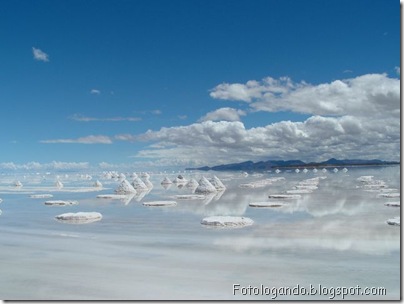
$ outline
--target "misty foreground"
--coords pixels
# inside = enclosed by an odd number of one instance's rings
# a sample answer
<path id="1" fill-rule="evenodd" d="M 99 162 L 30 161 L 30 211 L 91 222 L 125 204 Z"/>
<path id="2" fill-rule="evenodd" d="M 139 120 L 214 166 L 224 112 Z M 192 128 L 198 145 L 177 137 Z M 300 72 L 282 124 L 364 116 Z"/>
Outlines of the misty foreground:
<path id="1" fill-rule="evenodd" d="M 378 300 L 398 300 L 400 296 L 400 226 L 395 225 L 400 214 L 399 198 L 393 194 L 400 191 L 400 166 L 352 169 L 347 172 L 288 172 L 244 175 L 237 172 L 215 172 L 227 189 L 196 199 L 191 189 L 177 182 L 164 187 L 160 183 L 166 177 L 174 181 L 178 174 L 151 174 L 150 181 L 154 187 L 140 195 L 113 195 L 119 181 L 112 179 L 103 179 L 102 173 L 91 173 L 103 186 L 93 190 L 93 182 L 73 175 L 61 177 L 65 191 L 54 188 L 56 176 L 51 174 L 41 181 L 33 174 L 0 176 L 0 206 L 1 252 L 0 299 L 12 300 L 270 300 L 269 295 L 244 295 L 233 292 L 233 284 L 275 287 L 320 285 L 330 287 L 385 287 L 387 294 L 381 296 L 351 295 L 344 299 Z M 247 219 L 248 226 L 238 227 L 205 224 L 212 220 L 216 223 L 229 218 Z M 282 300 L 328 300 L 329 295 L 297 296 L 278 296 Z M 186 179 L 199 181 L 202 176 L 211 177 L 208 172 L 181 173 Z M 97 216 L 96 221 L 79 224 L 69 221 L 83 215 Z M 281 199 L 288 191 L 302 192 L 293 198 Z M 20 180 L 23 186 L 15 187 L 15 180 Z M 61 201 L 78 203 L 62 205 Z M 54 218 L 64 213 L 62 220 Z"/>

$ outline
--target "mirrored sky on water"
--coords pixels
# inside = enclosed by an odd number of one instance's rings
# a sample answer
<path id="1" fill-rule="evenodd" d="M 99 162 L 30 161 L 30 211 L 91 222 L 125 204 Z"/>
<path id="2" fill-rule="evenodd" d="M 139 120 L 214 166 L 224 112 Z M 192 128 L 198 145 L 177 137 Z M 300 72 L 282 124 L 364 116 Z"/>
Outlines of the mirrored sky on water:
<path id="1" fill-rule="evenodd" d="M 364 175 L 373 175 L 375 179 L 385 181 L 389 188 L 400 188 L 399 166 L 390 167 L 351 169 L 347 172 L 305 173 L 292 172 L 253 174 L 245 177 L 239 173 L 217 172 L 196 172 L 183 174 L 186 178 L 218 175 L 227 188 L 224 192 L 199 200 L 177 200 L 176 207 L 144 207 L 141 202 L 159 200 L 173 200 L 177 194 L 191 193 L 186 187 L 179 189 L 175 184 L 166 190 L 159 184 L 165 175 L 151 175 L 153 189 L 143 197 L 135 196 L 129 201 L 97 199 L 95 195 L 113 193 L 118 181 L 102 179 L 102 174 L 93 174 L 93 180 L 88 180 L 77 175 L 60 176 L 66 191 L 91 186 L 97 178 L 104 184 L 104 190 L 94 192 L 67 192 L 51 191 L 56 177 L 52 174 L 35 181 L 35 175 L 17 176 L 1 176 L 0 187 L 1 207 L 0 225 L 3 232 L 0 237 L 1 245 L 0 262 L 3 273 L 0 277 L 0 297 L 6 299 L 255 299 L 266 297 L 232 295 L 232 284 L 279 286 L 319 284 L 326 286 L 383 286 L 388 290 L 385 299 L 398 299 L 400 287 L 400 227 L 386 225 L 386 220 L 400 215 L 400 208 L 383 206 L 385 202 L 399 201 L 399 198 L 381 198 L 378 192 L 365 192 L 357 178 Z M 299 199 L 285 201 L 285 206 L 274 208 L 252 208 L 248 203 L 269 201 L 268 194 L 282 193 L 294 187 L 298 182 L 316 176 L 328 176 L 320 180 L 318 190 Z M 254 220 L 253 226 L 236 229 L 203 227 L 200 223 L 202 218 L 214 215 L 244 216 Z M 79 211 L 95 211 L 103 214 L 102 220 L 91 224 L 71 225 L 58 222 L 53 218 L 58 214 Z M 77 200 L 80 205 L 65 207 L 44 206 L 44 199 L 28 198 L 31 193 L 52 193 L 55 199 Z M 239 188 L 241 184 L 274 177 L 285 177 L 267 186 L 253 189 Z M 18 177 L 24 186 L 17 192 L 9 184 Z"/>

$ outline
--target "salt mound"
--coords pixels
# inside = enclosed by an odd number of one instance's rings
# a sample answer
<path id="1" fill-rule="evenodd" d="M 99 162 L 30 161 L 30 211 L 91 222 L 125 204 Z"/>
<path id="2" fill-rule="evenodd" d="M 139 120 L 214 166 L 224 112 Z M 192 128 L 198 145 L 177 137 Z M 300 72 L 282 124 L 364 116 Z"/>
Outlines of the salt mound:
<path id="1" fill-rule="evenodd" d="M 187 184 L 185 186 L 188 188 L 195 188 L 199 186 L 198 182 L 193 178 L 191 178 Z"/>
<path id="2" fill-rule="evenodd" d="M 97 195 L 97 198 L 108 199 L 124 199 L 128 196 L 127 195 L 121 194 L 104 194 L 100 195 Z"/>
<path id="3" fill-rule="evenodd" d="M 67 213 L 61 214 L 55 217 L 55 219 L 61 222 L 72 224 L 84 224 L 93 222 L 98 221 L 102 219 L 102 215 L 100 213 L 96 212 L 80 212 L 76 213 Z"/>
<path id="4" fill-rule="evenodd" d="M 373 190 L 378 189 L 384 188 L 387 186 L 383 183 L 376 183 L 372 184 L 367 184 L 362 186 L 362 188 L 367 189 Z"/>
<path id="5" fill-rule="evenodd" d="M 322 170 L 323 173 L 326 173 L 327 171 L 326 167 L 325 169 L 324 167 Z"/>
<path id="6" fill-rule="evenodd" d="M 64 185 L 63 184 L 63 183 L 58 180 L 57 182 L 56 180 L 55 186 L 60 189 L 61 187 L 62 189 Z"/>
<path id="7" fill-rule="evenodd" d="M 301 171 L 299 169 L 295 169 L 295 172 L 298 173 Z"/>
<path id="8" fill-rule="evenodd" d="M 315 167 L 313 170 L 314 173 L 317 173 L 318 171 Z"/>
<path id="9" fill-rule="evenodd" d="M 337 173 L 339 170 L 336 168 L 334 168 L 333 171 L 335 173 Z"/>
<path id="10" fill-rule="evenodd" d="M 382 193 L 378 195 L 379 197 L 394 198 L 400 197 L 400 193 Z"/>
<path id="11" fill-rule="evenodd" d="M 349 171 L 348 170 L 347 168 L 343 168 L 343 170 L 341 170 L 345 173 Z"/>
<path id="12" fill-rule="evenodd" d="M 276 168 L 275 173 L 277 173 L 277 174 L 281 172 L 281 170 L 277 169 Z"/>
<path id="13" fill-rule="evenodd" d="M 186 194 L 182 195 L 176 195 L 175 198 L 179 200 L 198 200 L 205 199 L 205 195 Z"/>
<path id="14" fill-rule="evenodd" d="M 210 181 L 210 183 L 214 186 L 216 190 L 225 190 L 226 188 L 222 182 L 217 176 L 213 176 L 213 177 Z"/>
<path id="15" fill-rule="evenodd" d="M 135 178 L 139 176 L 134 172 L 130 175 L 131 178 Z"/>
<path id="16" fill-rule="evenodd" d="M 124 194 L 137 193 L 137 192 L 129 182 L 125 179 L 118 185 L 118 186 L 115 191 L 115 193 L 120 194 Z"/>
<path id="17" fill-rule="evenodd" d="M 165 177 L 161 183 L 162 184 L 172 184 L 172 181 L 167 177 Z"/>
<path id="18" fill-rule="evenodd" d="M 359 176 L 361 177 L 357 178 L 358 181 L 363 182 L 370 182 L 373 178 L 375 176 Z"/>
<path id="19" fill-rule="evenodd" d="M 174 179 L 173 183 L 180 184 L 184 184 L 188 181 L 181 175 L 180 175 Z"/>
<path id="20" fill-rule="evenodd" d="M 306 194 L 311 193 L 314 191 L 311 189 L 307 189 L 307 188 L 305 189 L 299 189 L 291 190 L 287 190 L 286 193 L 291 194 Z"/>
<path id="21" fill-rule="evenodd" d="M 310 190 L 316 190 L 319 188 L 315 185 L 297 185 L 293 188 L 297 189 Z"/>
<path id="22" fill-rule="evenodd" d="M 145 178 L 144 180 L 143 178 L 143 181 L 147 188 L 149 189 L 153 188 L 153 184 L 151 183 L 149 179 Z"/>
<path id="23" fill-rule="evenodd" d="M 389 219 L 385 222 L 390 225 L 393 225 L 400 226 L 400 217 L 395 217 L 397 218 Z"/>
<path id="24" fill-rule="evenodd" d="M 51 200 L 49 201 L 45 201 L 44 205 L 61 206 L 78 205 L 78 203 L 77 201 L 73 201 L 55 200 Z"/>
<path id="25" fill-rule="evenodd" d="M 173 201 L 153 201 L 149 202 L 143 202 L 143 205 L 146 206 L 173 206 L 177 205 L 177 202 Z"/>
<path id="26" fill-rule="evenodd" d="M 286 205 L 288 205 L 282 202 L 253 202 L 248 205 L 251 207 L 281 207 Z"/>
<path id="27" fill-rule="evenodd" d="M 301 195 L 295 194 L 271 194 L 267 197 L 271 198 L 282 199 L 296 199 L 301 198 Z"/>
<path id="28" fill-rule="evenodd" d="M 143 172 L 142 174 L 141 172 L 141 178 L 144 178 L 149 179 L 150 177 L 150 176 L 147 172 Z"/>
<path id="29" fill-rule="evenodd" d="M 18 181 L 16 181 L 12 184 L 16 187 L 22 187 L 23 186 L 21 182 L 17 180 Z"/>
<path id="30" fill-rule="evenodd" d="M 240 184 L 239 187 L 242 188 L 256 188 L 256 185 L 252 183 L 243 183 L 245 184 Z"/>
<path id="31" fill-rule="evenodd" d="M 0 203 L 3 201 L 0 197 Z"/>
<path id="32" fill-rule="evenodd" d="M 384 203 L 385 206 L 396 207 L 401 207 L 400 201 L 396 202 L 388 202 Z"/>
<path id="33" fill-rule="evenodd" d="M 54 196 L 51 194 L 34 194 L 30 195 L 30 198 L 51 198 Z"/>
<path id="34" fill-rule="evenodd" d="M 382 188 L 377 191 L 384 193 L 395 192 L 399 190 L 395 188 L 394 188 Z"/>
<path id="35" fill-rule="evenodd" d="M 195 193 L 211 193 L 216 192 L 216 188 L 204 177 L 202 177 L 199 181 L 199 186 L 195 189 Z"/>
<path id="36" fill-rule="evenodd" d="M 305 167 L 303 170 L 303 173 L 307 173 L 308 171 Z"/>
<path id="37" fill-rule="evenodd" d="M 220 227 L 229 227 L 236 228 L 253 225 L 254 221 L 249 218 L 244 217 L 222 216 L 210 216 L 212 217 L 207 217 L 203 219 L 202 218 L 201 224 L 206 225 Z"/>
<path id="38" fill-rule="evenodd" d="M 142 180 L 138 177 L 134 178 L 134 179 L 131 184 L 132 185 L 134 189 L 139 190 L 147 190 L 148 188 Z"/>
<path id="39" fill-rule="evenodd" d="M 93 184 L 94 187 L 101 188 L 103 187 L 102 183 L 98 180 Z"/>

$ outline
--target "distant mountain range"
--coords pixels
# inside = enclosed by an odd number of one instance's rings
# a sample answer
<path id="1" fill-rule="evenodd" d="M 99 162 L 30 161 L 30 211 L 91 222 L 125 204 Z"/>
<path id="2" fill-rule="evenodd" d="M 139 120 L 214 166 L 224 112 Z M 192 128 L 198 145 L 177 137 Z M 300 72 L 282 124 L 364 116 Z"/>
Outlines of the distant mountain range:
<path id="1" fill-rule="evenodd" d="M 289 161 L 278 160 L 258 161 L 260 162 L 247 161 L 239 163 L 226 164 L 210 167 L 206 166 L 197 168 L 186 168 L 186 170 L 202 170 L 209 171 L 207 170 L 222 171 L 259 171 L 275 169 L 280 168 L 304 168 L 327 167 L 338 167 L 361 166 L 370 166 L 393 165 L 400 164 L 400 162 L 390 161 L 384 161 L 377 159 L 367 160 L 357 159 L 349 160 L 351 159 L 340 160 L 333 158 L 323 162 L 314 162 L 306 163 L 300 160 L 287 160 Z"/>

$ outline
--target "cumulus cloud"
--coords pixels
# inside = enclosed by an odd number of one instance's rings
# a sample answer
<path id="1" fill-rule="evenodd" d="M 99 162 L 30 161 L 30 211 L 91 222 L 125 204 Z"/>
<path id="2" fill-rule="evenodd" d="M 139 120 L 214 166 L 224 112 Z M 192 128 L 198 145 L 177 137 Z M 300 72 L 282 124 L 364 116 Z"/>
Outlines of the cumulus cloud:
<path id="1" fill-rule="evenodd" d="M 192 166 L 213 165 L 250 160 L 255 161 L 273 159 L 300 159 L 304 161 L 322 161 L 333 157 L 342 159 L 347 158 L 400 160 L 400 83 L 398 79 L 388 77 L 384 74 L 369 74 L 352 78 L 314 85 L 303 82 L 296 83 L 286 76 L 276 79 L 268 77 L 260 81 L 251 80 L 243 84 L 222 84 L 213 89 L 210 94 L 214 98 L 247 102 L 250 111 L 290 111 L 311 114 L 305 121 L 283 121 L 253 128 L 246 128 L 239 118 L 247 113 L 233 108 L 221 108 L 208 113 L 193 124 L 184 126 L 164 127 L 159 130 L 150 130 L 142 134 L 118 134 L 113 137 L 101 136 L 91 136 L 74 139 L 46 140 L 42 143 L 75 143 L 92 144 L 97 143 L 110 144 L 114 141 L 145 142 L 149 145 L 132 156 L 144 164 L 167 166 Z M 70 118 L 79 121 L 109 121 L 128 120 L 128 118 L 99 118 L 87 117 L 76 114 Z"/>
<path id="2" fill-rule="evenodd" d="M 91 89 L 90 93 L 96 95 L 100 95 L 101 93 L 101 91 L 97 89 Z"/>
<path id="3" fill-rule="evenodd" d="M 112 140 L 107 136 L 99 135 L 89 135 L 91 136 L 82 137 L 75 139 L 63 139 L 47 140 L 43 140 L 39 142 L 44 143 L 50 144 L 53 143 L 82 144 L 112 144 Z"/>
<path id="4" fill-rule="evenodd" d="M 204 116 L 199 119 L 199 121 L 206 121 L 210 120 L 213 121 L 219 121 L 223 120 L 228 121 L 240 121 L 240 116 L 245 116 L 246 112 L 239 109 L 230 108 L 228 107 L 224 107 L 208 113 Z"/>
<path id="5" fill-rule="evenodd" d="M 32 47 L 33 56 L 35 60 L 40 61 L 47 62 L 49 61 L 49 57 L 46 53 L 39 49 L 34 47 Z"/>
<path id="6" fill-rule="evenodd" d="M 395 70 L 398 76 L 399 74 L 400 76 L 400 67 L 396 66 L 395 69 Z"/>
<path id="7" fill-rule="evenodd" d="M 110 122 L 129 121 L 138 121 L 143 120 L 139 117 L 118 117 L 100 118 L 84 116 L 79 114 L 75 114 L 71 116 L 70 115 L 69 119 L 82 122 L 101 121 Z"/>
<path id="8" fill-rule="evenodd" d="M 278 80 L 271 77 L 267 77 L 260 82 L 253 80 L 248 81 L 244 84 L 236 83 L 232 84 L 224 83 L 220 84 L 210 91 L 210 96 L 215 99 L 232 100 L 238 101 L 251 102 L 254 100 L 261 99 L 265 96 L 273 95 L 274 96 L 286 93 L 291 90 L 306 84 L 304 82 L 297 84 L 293 83 L 291 79 L 287 77 L 282 77 Z"/>
<path id="9" fill-rule="evenodd" d="M 30 162 L 23 164 L 17 164 L 12 162 L 4 163 L 0 163 L 0 169 L 11 170 L 39 170 L 37 171 L 44 170 L 73 170 L 88 169 L 90 166 L 88 162 L 66 162 L 54 161 L 49 163 Z"/>
<path id="10" fill-rule="evenodd" d="M 302 122 L 283 121 L 260 127 L 246 129 L 243 123 L 236 121 L 232 122 L 222 121 L 218 122 L 208 121 L 185 126 L 162 128 L 158 131 L 148 131 L 143 134 L 135 136 L 131 135 L 122 136 L 120 140 L 141 141 L 153 142 L 149 148 L 138 152 L 137 157 L 145 157 L 157 159 L 182 159 L 190 162 L 196 160 L 209 165 L 248 160 L 289 159 L 301 159 L 307 161 L 321 161 L 332 157 L 341 158 L 360 158 L 364 159 L 381 158 L 388 160 L 398 160 L 400 151 L 400 124 L 399 115 L 393 119 L 389 118 L 373 120 L 346 115 L 341 117 L 324 117 L 315 115 Z"/>
<path id="11" fill-rule="evenodd" d="M 309 84 L 305 82 L 296 83 L 287 77 L 283 77 L 276 79 L 269 77 L 265 78 L 261 81 L 249 81 L 244 84 L 220 84 L 211 91 L 210 96 L 217 99 L 244 101 L 249 103 L 251 108 L 257 111 L 267 111 L 271 112 L 284 111 L 289 111 L 317 115 L 336 115 L 340 116 L 344 115 L 367 116 L 371 115 L 388 114 L 399 109 L 400 101 L 400 89 L 399 80 L 394 78 L 390 78 L 385 74 L 368 74 L 354 78 L 334 81 L 330 83 L 326 83 L 315 85 Z"/>

